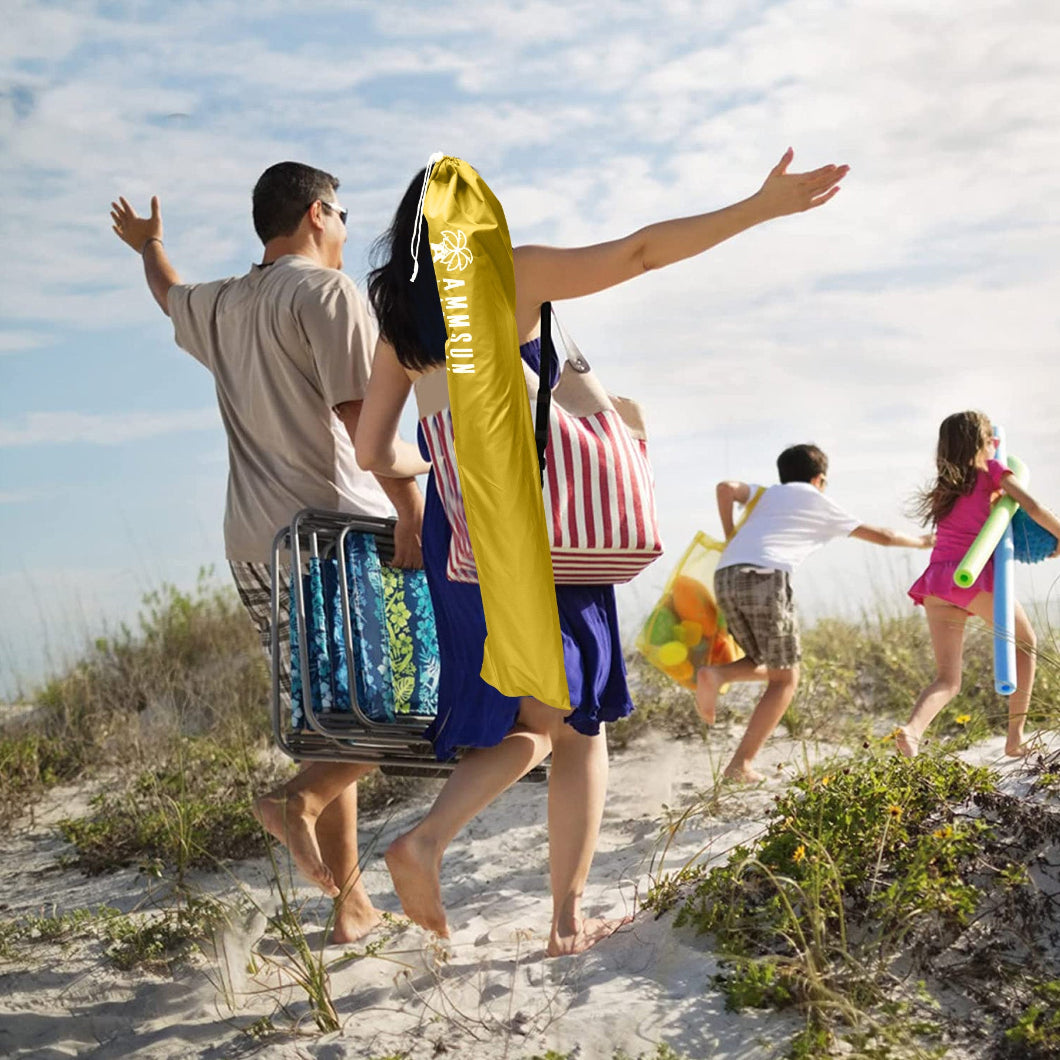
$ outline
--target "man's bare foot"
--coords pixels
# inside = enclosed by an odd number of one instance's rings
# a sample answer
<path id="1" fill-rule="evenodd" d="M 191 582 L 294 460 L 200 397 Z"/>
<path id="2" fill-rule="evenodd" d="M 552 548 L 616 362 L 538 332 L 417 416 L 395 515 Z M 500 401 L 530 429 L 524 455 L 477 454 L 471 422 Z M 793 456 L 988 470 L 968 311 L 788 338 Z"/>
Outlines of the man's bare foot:
<path id="1" fill-rule="evenodd" d="M 367 908 L 359 906 L 355 909 L 337 909 L 331 933 L 331 944 L 336 945 L 354 943 L 367 935 L 383 922 L 382 912 L 368 904 Z"/>
<path id="2" fill-rule="evenodd" d="M 404 912 L 413 922 L 444 937 L 449 938 L 448 927 L 440 890 L 440 854 L 436 854 L 432 846 L 420 841 L 411 833 L 406 833 L 394 841 L 386 851 L 385 859 Z"/>
<path id="3" fill-rule="evenodd" d="M 303 799 L 298 795 L 288 797 L 269 794 L 256 798 L 252 805 L 252 814 L 265 830 L 287 848 L 291 858 L 301 873 L 330 897 L 337 897 L 340 892 L 331 872 L 322 860 L 315 832 L 316 818 L 305 812 Z"/>
<path id="4" fill-rule="evenodd" d="M 763 774 L 759 773 L 748 766 L 735 766 L 731 765 L 724 770 L 722 775 L 724 780 L 745 784 L 754 784 L 764 782 L 766 778 Z"/>
<path id="5" fill-rule="evenodd" d="M 697 712 L 703 721 L 708 725 L 713 725 L 715 721 L 717 700 L 721 683 L 713 669 L 707 665 L 699 668 L 696 674 L 696 691 L 695 695 Z"/>
<path id="6" fill-rule="evenodd" d="M 918 753 L 919 748 L 920 738 L 912 732 L 906 727 L 902 726 L 895 729 L 894 738 L 898 752 L 905 757 L 910 759 L 915 758 Z"/>
<path id="7" fill-rule="evenodd" d="M 587 950 L 633 920 L 632 915 L 620 918 L 612 919 L 592 918 L 579 920 L 575 929 L 569 933 L 561 933 L 557 927 L 553 925 L 547 949 L 547 956 L 554 957 L 573 955 Z"/>

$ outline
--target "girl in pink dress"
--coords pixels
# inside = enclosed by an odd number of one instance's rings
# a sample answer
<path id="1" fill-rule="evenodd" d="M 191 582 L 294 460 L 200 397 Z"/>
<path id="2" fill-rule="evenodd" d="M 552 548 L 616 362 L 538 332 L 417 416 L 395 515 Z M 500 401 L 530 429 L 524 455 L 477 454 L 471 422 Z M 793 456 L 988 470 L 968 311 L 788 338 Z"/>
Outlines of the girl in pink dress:
<path id="1" fill-rule="evenodd" d="M 997 496 L 1008 494 L 1035 521 L 1060 539 L 1060 521 L 1016 482 L 1010 471 L 994 458 L 996 443 L 989 418 L 980 411 L 963 411 L 947 417 L 940 426 L 937 453 L 937 480 L 918 497 L 918 514 L 936 529 L 936 541 L 927 569 L 908 590 L 914 603 L 924 605 L 936 660 L 937 678 L 919 695 L 908 722 L 896 734 L 897 749 L 908 758 L 916 755 L 922 735 L 935 716 L 960 692 L 964 629 L 968 615 L 975 615 L 992 625 L 994 571 L 991 557 L 973 586 L 961 588 L 954 583 L 954 572 L 978 534 Z M 1010 696 L 1006 754 L 1015 758 L 1026 754 L 1029 749 L 1023 738 L 1026 714 L 1034 678 L 1036 636 L 1019 601 L 1015 604 L 1015 629 L 1017 660 L 1017 691 Z"/>

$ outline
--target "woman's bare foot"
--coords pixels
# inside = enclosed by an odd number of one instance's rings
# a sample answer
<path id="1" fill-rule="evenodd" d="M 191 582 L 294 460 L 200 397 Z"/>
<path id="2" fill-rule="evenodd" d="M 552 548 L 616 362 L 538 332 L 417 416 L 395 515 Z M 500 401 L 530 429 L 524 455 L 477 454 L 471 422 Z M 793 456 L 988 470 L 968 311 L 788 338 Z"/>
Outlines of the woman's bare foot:
<path id="1" fill-rule="evenodd" d="M 724 780 L 745 784 L 754 784 L 764 782 L 766 778 L 763 774 L 759 773 L 746 765 L 736 765 L 730 764 L 724 771 L 722 775 Z"/>
<path id="2" fill-rule="evenodd" d="M 386 851 L 385 859 L 404 912 L 415 923 L 444 937 L 449 937 L 448 927 L 440 890 L 440 866 L 441 858 L 432 845 L 419 840 L 413 833 L 406 833 L 394 841 Z"/>
<path id="3" fill-rule="evenodd" d="M 330 897 L 337 897 L 340 892 L 331 872 L 322 859 L 315 832 L 316 817 L 305 812 L 304 801 L 300 795 L 288 796 L 269 794 L 256 798 L 252 805 L 252 814 L 265 830 L 287 848 L 291 858 L 301 873 Z"/>
<path id="4" fill-rule="evenodd" d="M 572 930 L 562 933 L 557 926 L 553 924 L 547 949 L 547 956 L 554 957 L 573 955 L 587 950 L 633 920 L 632 916 L 613 919 L 591 918 L 578 920 Z"/>
<path id="5" fill-rule="evenodd" d="M 721 683 L 715 671 L 709 666 L 699 667 L 696 676 L 696 691 L 695 695 L 697 712 L 703 721 L 708 725 L 713 725 L 715 721 L 717 700 Z"/>
<path id="6" fill-rule="evenodd" d="M 352 943 L 360 940 L 382 923 L 383 919 L 381 912 L 369 904 L 366 908 L 360 905 L 356 908 L 337 908 L 331 932 L 331 943 L 335 945 Z"/>
<path id="7" fill-rule="evenodd" d="M 919 749 L 920 737 L 915 734 L 903 725 L 895 730 L 894 738 L 898 752 L 905 757 L 911 759 L 917 756 Z"/>

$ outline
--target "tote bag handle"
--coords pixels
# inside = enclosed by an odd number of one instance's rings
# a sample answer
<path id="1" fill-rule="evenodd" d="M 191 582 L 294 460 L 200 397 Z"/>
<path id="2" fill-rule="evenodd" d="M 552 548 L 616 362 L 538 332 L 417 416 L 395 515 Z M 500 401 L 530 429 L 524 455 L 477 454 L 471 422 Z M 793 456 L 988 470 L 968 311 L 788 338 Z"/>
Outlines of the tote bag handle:
<path id="1" fill-rule="evenodd" d="M 550 426 L 549 417 L 552 397 L 551 386 L 551 371 L 556 355 L 551 335 L 552 309 L 550 301 L 541 305 L 540 334 L 539 383 L 536 407 L 535 424 L 535 437 L 541 483 L 543 488 L 544 482 L 544 474 L 547 466 L 546 451 Z"/>
<path id="2" fill-rule="evenodd" d="M 546 453 L 549 431 L 549 416 L 552 398 L 551 385 L 552 365 L 559 360 L 552 339 L 552 323 L 554 319 L 565 348 L 569 365 L 578 375 L 590 372 L 590 366 L 555 314 L 551 302 L 544 302 L 541 307 L 540 333 L 539 385 L 535 416 L 535 438 L 542 486 L 547 465 Z"/>

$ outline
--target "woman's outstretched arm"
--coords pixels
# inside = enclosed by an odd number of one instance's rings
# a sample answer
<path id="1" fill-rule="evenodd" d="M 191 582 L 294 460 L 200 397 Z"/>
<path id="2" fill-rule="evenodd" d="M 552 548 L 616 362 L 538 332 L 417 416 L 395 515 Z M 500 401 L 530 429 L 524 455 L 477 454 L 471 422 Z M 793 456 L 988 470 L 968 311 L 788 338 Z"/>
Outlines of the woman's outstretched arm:
<path id="1" fill-rule="evenodd" d="M 774 218 L 819 207 L 836 195 L 849 166 L 828 165 L 807 173 L 787 173 L 794 152 L 789 148 L 753 196 L 717 211 L 653 224 L 617 240 L 585 247 L 564 249 L 541 246 L 522 246 L 515 249 L 518 324 L 522 338 L 534 328 L 542 302 L 583 296 L 615 285 L 647 271 L 654 270 L 701 253 L 751 227 Z"/>

